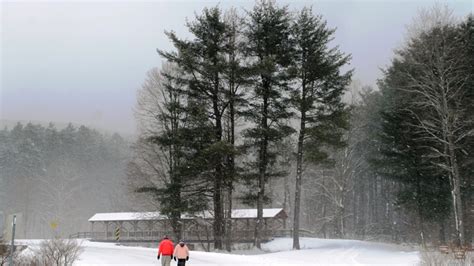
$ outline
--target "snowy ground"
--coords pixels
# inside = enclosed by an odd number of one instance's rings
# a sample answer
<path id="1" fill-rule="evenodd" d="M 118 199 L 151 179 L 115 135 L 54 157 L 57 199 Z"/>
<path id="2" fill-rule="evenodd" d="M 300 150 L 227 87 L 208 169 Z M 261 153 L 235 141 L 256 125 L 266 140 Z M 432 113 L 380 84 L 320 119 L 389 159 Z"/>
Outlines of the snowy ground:
<path id="1" fill-rule="evenodd" d="M 302 251 L 291 250 L 292 239 L 287 238 L 275 240 L 264 245 L 263 249 L 270 253 L 255 255 L 236 255 L 208 252 L 191 251 L 190 259 L 187 265 L 192 266 L 233 266 L 237 265 L 254 266 L 320 265 L 417 265 L 419 261 L 418 252 L 409 252 L 403 251 L 397 246 L 384 244 L 349 240 L 332 240 L 308 238 L 302 238 Z M 113 244 L 84 241 L 83 245 L 85 249 L 76 265 L 161 265 L 156 259 L 156 249 L 148 248 L 117 246 Z"/>

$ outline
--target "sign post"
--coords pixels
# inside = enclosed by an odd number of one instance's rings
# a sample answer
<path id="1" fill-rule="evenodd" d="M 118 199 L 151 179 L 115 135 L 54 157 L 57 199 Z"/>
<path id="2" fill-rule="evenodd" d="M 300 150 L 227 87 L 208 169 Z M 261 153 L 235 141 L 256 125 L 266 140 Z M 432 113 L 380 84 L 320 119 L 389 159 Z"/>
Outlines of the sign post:
<path id="1" fill-rule="evenodd" d="M 0 239 L 4 239 L 2 238 L 5 237 L 6 234 L 5 234 L 4 230 L 6 230 L 4 225 L 5 219 L 4 215 L 2 211 L 0 211 Z"/>
<path id="2" fill-rule="evenodd" d="M 13 262 L 13 258 L 15 250 L 14 239 L 15 241 L 15 235 L 16 219 L 16 215 L 13 215 L 12 228 L 12 236 L 11 240 L 10 255 L 10 266 L 14 266 Z"/>
<path id="3" fill-rule="evenodd" d="M 50 224 L 50 226 L 53 231 L 56 230 L 57 226 L 58 228 L 58 223 L 56 221 L 52 221 Z"/>
<path id="4" fill-rule="evenodd" d="M 55 238 L 59 238 L 59 235 L 57 230 L 56 230 L 58 226 L 58 222 L 56 221 L 51 221 L 50 223 L 50 227 L 52 230 L 52 232 Z"/>

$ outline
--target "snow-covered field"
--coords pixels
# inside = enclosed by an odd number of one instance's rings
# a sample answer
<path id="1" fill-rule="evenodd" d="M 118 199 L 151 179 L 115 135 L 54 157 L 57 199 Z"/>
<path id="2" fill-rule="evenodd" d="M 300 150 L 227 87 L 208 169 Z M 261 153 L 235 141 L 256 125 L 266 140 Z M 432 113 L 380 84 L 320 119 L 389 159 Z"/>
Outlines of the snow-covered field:
<path id="1" fill-rule="evenodd" d="M 281 238 L 265 244 L 262 249 L 269 253 L 254 255 L 240 255 L 195 251 L 191 251 L 190 259 L 187 265 L 192 266 L 233 266 L 237 265 L 246 266 L 322 265 L 417 265 L 419 261 L 418 252 L 413 251 L 409 252 L 403 250 L 397 246 L 377 243 L 349 240 L 334 240 L 307 238 L 303 238 L 301 242 L 302 250 L 291 250 L 292 239 L 286 238 Z M 156 259 L 156 249 L 150 248 L 118 246 L 110 243 L 102 243 L 83 241 L 85 249 L 76 265 L 161 265 Z"/>

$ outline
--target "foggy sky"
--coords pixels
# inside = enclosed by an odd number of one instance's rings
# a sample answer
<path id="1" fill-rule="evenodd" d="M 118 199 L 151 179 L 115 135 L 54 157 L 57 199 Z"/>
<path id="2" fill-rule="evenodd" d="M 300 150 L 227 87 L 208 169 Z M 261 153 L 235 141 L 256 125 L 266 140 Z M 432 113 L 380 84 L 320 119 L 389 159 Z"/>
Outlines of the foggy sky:
<path id="1" fill-rule="evenodd" d="M 157 1 L 151 2 L 123 1 L 118 3 L 90 1 L 76 2 L 69 1 L 35 2 L 20 1 L 12 2 L 1 2 L 0 77 L 0 120 L 46 121 L 80 123 L 111 131 L 129 134 L 136 132 L 133 114 L 136 91 L 141 85 L 148 70 L 161 65 L 161 60 L 156 52 L 156 48 L 168 50 L 172 48 L 164 34 L 164 30 L 174 30 L 180 37 L 189 37 L 185 27 L 185 18 L 192 20 L 195 12 L 200 12 L 203 8 L 218 5 L 224 9 L 233 6 L 242 11 L 251 9 L 255 2 L 251 1 Z M 354 79 L 359 80 L 362 84 L 375 85 L 376 79 L 382 77 L 379 69 L 388 65 L 394 49 L 401 46 L 408 25 L 420 8 L 429 8 L 435 1 L 280 1 L 280 4 L 290 3 L 290 11 L 312 4 L 314 13 L 321 13 L 331 27 L 337 27 L 335 43 L 340 45 L 341 50 L 352 55 L 351 67 L 355 69 Z M 463 17 L 474 10 L 474 1 L 445 1 L 456 15 Z"/>

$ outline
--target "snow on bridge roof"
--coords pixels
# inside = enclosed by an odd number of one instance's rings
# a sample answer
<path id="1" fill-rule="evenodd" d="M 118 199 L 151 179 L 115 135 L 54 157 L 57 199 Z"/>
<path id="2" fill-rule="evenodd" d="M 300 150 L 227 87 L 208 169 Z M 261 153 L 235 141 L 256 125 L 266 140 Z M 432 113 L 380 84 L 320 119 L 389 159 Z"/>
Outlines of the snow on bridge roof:
<path id="1" fill-rule="evenodd" d="M 91 222 L 119 221 L 132 221 L 155 220 L 164 220 L 168 218 L 164 215 L 162 215 L 158 212 L 117 212 L 115 213 L 97 213 L 91 217 L 88 221 Z M 257 218 L 257 209 L 233 209 L 232 212 L 232 218 L 237 219 L 246 219 Z M 284 218 L 282 217 L 277 217 L 282 211 L 285 218 L 287 214 L 284 214 L 283 208 L 268 208 L 263 210 L 263 218 Z M 212 219 L 213 217 L 212 212 L 206 211 L 199 214 L 192 216 L 185 214 L 182 215 L 182 219 L 190 219 L 197 218 Z"/>

